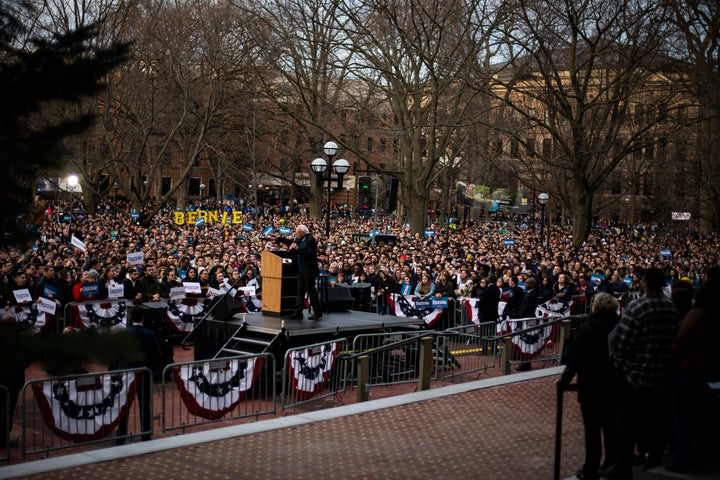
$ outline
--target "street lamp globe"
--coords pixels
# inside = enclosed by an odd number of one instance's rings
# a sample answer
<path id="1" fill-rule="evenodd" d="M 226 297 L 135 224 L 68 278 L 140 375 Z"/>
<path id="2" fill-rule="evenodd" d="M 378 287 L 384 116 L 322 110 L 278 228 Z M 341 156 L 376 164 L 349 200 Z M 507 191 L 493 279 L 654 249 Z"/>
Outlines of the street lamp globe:
<path id="1" fill-rule="evenodd" d="M 349 163 L 347 160 L 343 159 L 338 159 L 333 165 L 333 169 L 337 175 L 345 175 L 349 170 Z"/>
<path id="2" fill-rule="evenodd" d="M 327 162 L 322 158 L 316 158 L 312 161 L 311 166 L 311 168 L 313 172 L 319 175 L 325 172 L 327 168 Z"/>
<path id="3" fill-rule="evenodd" d="M 544 207 L 548 202 L 549 200 L 549 195 L 546 193 L 540 193 L 537 198 L 540 205 Z"/>
<path id="4" fill-rule="evenodd" d="M 331 158 L 337 153 L 339 149 L 338 145 L 334 142 L 332 141 L 328 141 L 323 147 L 323 151 L 325 155 Z"/>
<path id="5" fill-rule="evenodd" d="M 77 186 L 79 182 L 78 176 L 74 174 L 72 174 L 68 177 L 67 181 L 67 185 L 69 189 L 74 190 Z"/>

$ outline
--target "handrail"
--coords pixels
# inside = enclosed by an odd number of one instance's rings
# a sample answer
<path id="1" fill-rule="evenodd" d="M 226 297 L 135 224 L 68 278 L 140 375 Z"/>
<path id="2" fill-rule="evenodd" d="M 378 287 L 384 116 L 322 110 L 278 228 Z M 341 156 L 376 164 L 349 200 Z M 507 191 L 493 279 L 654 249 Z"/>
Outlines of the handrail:
<path id="1" fill-rule="evenodd" d="M 366 355 L 370 352 L 375 353 L 379 353 L 395 349 L 400 346 L 417 343 L 419 339 L 431 337 L 442 337 L 451 335 L 451 333 L 432 331 L 428 331 L 416 336 L 393 342 L 383 346 L 374 348 L 364 351 L 350 354 L 348 353 L 339 354 L 337 358 L 345 360 L 353 360 Z"/>

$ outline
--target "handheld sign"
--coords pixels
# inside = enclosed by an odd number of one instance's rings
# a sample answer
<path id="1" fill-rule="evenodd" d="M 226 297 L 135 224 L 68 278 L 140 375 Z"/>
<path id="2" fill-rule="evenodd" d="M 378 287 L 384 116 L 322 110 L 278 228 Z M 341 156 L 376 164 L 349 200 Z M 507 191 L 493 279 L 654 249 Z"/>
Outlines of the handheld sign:
<path id="1" fill-rule="evenodd" d="M 108 284 L 108 299 L 116 299 L 124 297 L 124 284 Z"/>
<path id="2" fill-rule="evenodd" d="M 39 297 L 39 302 L 37 307 L 37 311 L 47 313 L 51 315 L 55 315 L 57 305 L 56 305 L 55 301 L 43 297 Z"/>
<path id="3" fill-rule="evenodd" d="M 32 297 L 28 288 L 21 289 L 13 290 L 14 297 L 19 304 L 30 302 L 32 302 Z"/>
<path id="4" fill-rule="evenodd" d="M 239 287 L 238 290 L 244 292 L 242 293 L 246 296 L 248 295 L 253 296 L 256 294 L 255 291 L 255 286 L 246 286 L 244 287 Z"/>
<path id="5" fill-rule="evenodd" d="M 78 248 L 84 252 L 86 251 L 86 245 L 79 239 L 73 235 L 71 237 L 71 245 L 77 248 Z"/>
<path id="6" fill-rule="evenodd" d="M 170 299 L 175 299 L 184 298 L 185 294 L 185 287 L 181 286 L 179 287 L 175 287 L 171 288 L 170 295 Z"/>
<path id="7" fill-rule="evenodd" d="M 212 287 L 209 287 L 207 293 L 212 297 L 223 295 L 224 292 L 222 290 L 216 289 Z"/>
<path id="8" fill-rule="evenodd" d="M 140 265 L 144 263 L 144 254 L 141 250 L 140 252 L 130 252 L 126 254 L 127 262 L 133 265 Z"/>
<path id="9" fill-rule="evenodd" d="M 197 294 L 201 294 L 202 292 L 201 287 L 199 282 L 185 282 L 184 284 L 184 288 L 186 293 Z"/>

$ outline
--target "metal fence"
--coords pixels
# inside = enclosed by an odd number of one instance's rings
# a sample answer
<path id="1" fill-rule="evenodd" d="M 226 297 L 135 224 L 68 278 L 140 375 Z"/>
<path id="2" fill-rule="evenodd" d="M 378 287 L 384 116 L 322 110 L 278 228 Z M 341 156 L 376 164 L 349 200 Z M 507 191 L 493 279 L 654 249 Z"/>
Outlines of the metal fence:
<path id="1" fill-rule="evenodd" d="M 338 356 L 348 350 L 347 339 L 339 339 L 291 349 L 285 353 L 282 372 L 282 408 L 285 409 L 324 398 L 331 397 L 338 398 L 340 394 L 346 390 L 348 363 Z"/>
<path id="2" fill-rule="evenodd" d="M 414 331 L 396 332 L 357 335 L 353 340 L 352 354 L 366 353 L 369 358 L 369 386 L 378 386 L 413 382 L 417 381 L 419 372 L 419 342 L 408 343 L 404 340 L 426 336 L 432 332 Z M 357 366 L 354 361 L 349 366 L 349 381 L 355 381 L 357 377 Z M 373 351 L 379 348 L 398 343 L 405 342 L 396 348 L 384 350 L 374 354 Z M 435 380 L 439 369 L 435 369 Z"/>
<path id="3" fill-rule="evenodd" d="M 497 355 L 500 351 L 495 340 L 491 339 L 496 335 L 497 324 L 493 322 L 480 323 L 451 328 L 443 332 L 443 336 L 438 337 L 436 347 L 436 355 L 439 359 L 438 364 L 444 380 L 453 380 L 463 375 L 476 372 L 486 373 L 490 369 L 497 366 Z"/>
<path id="4" fill-rule="evenodd" d="M 184 430 L 193 426 L 276 413 L 275 385 L 276 373 L 275 361 L 272 354 L 267 353 L 255 355 L 230 357 L 171 364 L 166 366 L 163 372 L 161 392 L 161 420 L 162 432 L 178 429 Z"/>
<path id="5" fill-rule="evenodd" d="M 502 349 L 501 367 L 505 375 L 511 373 L 513 366 L 520 370 L 531 368 L 532 363 L 557 364 L 561 363 L 565 339 L 569 337 L 572 320 L 570 317 L 552 316 L 550 317 L 521 319 L 506 321 L 508 325 L 512 325 L 506 333 L 487 339 L 499 342 L 498 348 Z"/>
<path id="6" fill-rule="evenodd" d="M 22 392 L 22 455 L 51 452 L 55 450 L 116 440 L 123 441 L 128 438 L 139 436 L 148 437 L 152 435 L 152 422 L 148 422 L 144 431 L 138 406 L 142 379 L 151 379 L 152 372 L 146 368 L 131 369 L 39 379 L 26 382 Z M 119 437 L 109 435 L 124 422 L 127 422 L 127 434 Z M 145 401 L 149 403 L 149 411 L 152 412 L 153 400 L 151 395 L 146 395 Z"/>
<path id="7" fill-rule="evenodd" d="M 0 419 L 0 433 L 1 437 L 4 441 L 4 447 L 0 449 L 0 460 L 9 460 L 10 456 L 10 433 L 12 430 L 12 418 L 10 406 L 10 397 L 9 390 L 4 385 L 0 385 L 0 415 L 2 416 Z"/>

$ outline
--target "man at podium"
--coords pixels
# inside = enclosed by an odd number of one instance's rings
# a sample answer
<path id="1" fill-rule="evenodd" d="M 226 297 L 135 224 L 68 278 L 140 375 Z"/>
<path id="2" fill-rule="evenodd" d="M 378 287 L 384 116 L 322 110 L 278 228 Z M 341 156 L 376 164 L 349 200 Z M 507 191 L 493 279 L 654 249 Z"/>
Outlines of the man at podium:
<path id="1" fill-rule="evenodd" d="M 322 312 L 320 308 L 317 292 L 316 283 L 316 279 L 319 274 L 317 251 L 317 242 L 306 225 L 298 225 L 292 240 L 280 237 L 278 237 L 277 242 L 288 245 L 290 250 L 296 252 L 297 256 L 298 276 L 297 294 L 295 306 L 295 312 L 284 319 L 299 320 L 303 318 L 304 302 L 305 293 L 307 293 L 313 313 L 308 319 L 314 320 L 318 320 L 322 318 Z"/>

